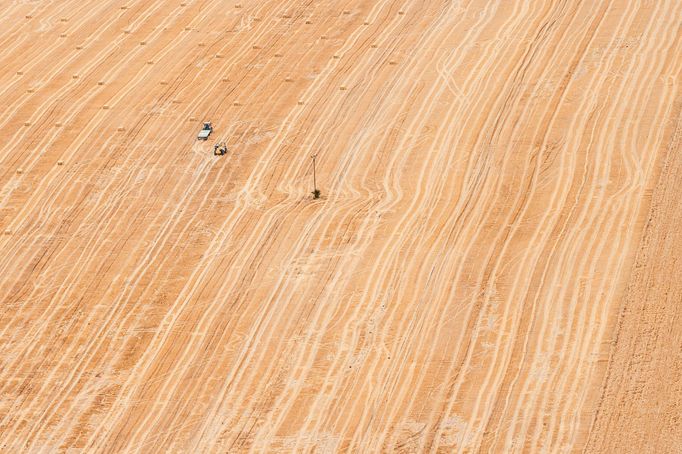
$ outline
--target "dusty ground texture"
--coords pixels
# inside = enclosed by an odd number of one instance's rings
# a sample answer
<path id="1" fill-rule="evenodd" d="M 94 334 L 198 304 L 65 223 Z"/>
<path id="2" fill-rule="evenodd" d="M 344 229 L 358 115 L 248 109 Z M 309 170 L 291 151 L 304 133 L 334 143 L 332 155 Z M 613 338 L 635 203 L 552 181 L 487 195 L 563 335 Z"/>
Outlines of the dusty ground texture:
<path id="1" fill-rule="evenodd" d="M 104 0 L 0 1 L 0 452 L 682 452 L 682 125 L 682 4 L 677 0 L 444 0 L 436 1 Z M 217 128 L 208 143 L 194 140 L 204 119 Z M 315 152 L 321 199 L 313 201 L 311 157 Z M 223 139 L 231 149 L 225 157 L 212 156 L 212 142 Z"/>

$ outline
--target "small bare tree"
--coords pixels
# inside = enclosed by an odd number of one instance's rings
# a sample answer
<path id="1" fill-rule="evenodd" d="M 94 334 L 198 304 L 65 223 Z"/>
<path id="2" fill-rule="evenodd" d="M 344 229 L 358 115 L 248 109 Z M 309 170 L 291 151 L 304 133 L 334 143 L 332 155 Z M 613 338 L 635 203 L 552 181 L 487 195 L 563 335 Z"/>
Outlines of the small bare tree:
<path id="1" fill-rule="evenodd" d="M 313 165 L 313 188 L 314 188 L 312 192 L 314 200 L 315 199 L 319 199 L 321 195 L 321 191 L 317 188 L 316 183 L 316 160 L 317 154 L 315 154 L 311 156 Z"/>

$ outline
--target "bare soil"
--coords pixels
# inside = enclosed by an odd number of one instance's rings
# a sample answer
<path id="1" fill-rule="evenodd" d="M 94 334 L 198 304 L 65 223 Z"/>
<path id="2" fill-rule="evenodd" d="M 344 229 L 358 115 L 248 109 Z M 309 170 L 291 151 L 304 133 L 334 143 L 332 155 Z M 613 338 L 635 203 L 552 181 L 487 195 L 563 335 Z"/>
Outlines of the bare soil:
<path id="1" fill-rule="evenodd" d="M 47 2 L 4 1 L 0 6 L 0 452 L 631 452 L 674 453 L 682 450 L 682 165 L 681 134 L 682 4 L 677 0 L 512 1 L 508 0 L 372 1 L 62 0 Z M 216 128 L 207 142 L 195 140 L 204 120 Z M 313 199 L 311 156 L 315 153 L 319 199 Z M 224 140 L 230 150 L 223 156 L 213 156 L 213 144 Z"/>

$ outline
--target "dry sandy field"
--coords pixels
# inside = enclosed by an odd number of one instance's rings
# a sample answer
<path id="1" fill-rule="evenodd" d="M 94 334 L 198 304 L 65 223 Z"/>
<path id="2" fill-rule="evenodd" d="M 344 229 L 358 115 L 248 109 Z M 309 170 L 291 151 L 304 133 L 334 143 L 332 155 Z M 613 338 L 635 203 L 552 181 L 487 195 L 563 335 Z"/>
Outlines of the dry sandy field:
<path id="1" fill-rule="evenodd" d="M 681 453 L 682 445 L 682 1 L 669 0 L 0 0 L 0 453 L 104 452 L 216 453 L 457 453 L 492 452 Z M 204 120 L 216 127 L 208 142 L 195 139 Z M 213 143 L 226 141 L 228 154 L 213 156 Z M 314 153 L 320 198 L 312 197 Z"/>

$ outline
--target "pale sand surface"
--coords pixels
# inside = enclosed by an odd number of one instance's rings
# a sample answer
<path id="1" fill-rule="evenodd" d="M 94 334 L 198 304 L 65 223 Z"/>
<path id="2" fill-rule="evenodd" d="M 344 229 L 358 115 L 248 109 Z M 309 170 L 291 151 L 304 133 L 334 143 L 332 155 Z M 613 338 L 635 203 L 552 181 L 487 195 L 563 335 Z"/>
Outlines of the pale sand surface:
<path id="1" fill-rule="evenodd" d="M 21 452 L 682 452 L 682 30 L 682 3 L 677 0 L 516 0 L 366 1 L 90 0 L 0 1 L 0 453 Z M 321 200 L 312 200 L 311 154 L 316 153 Z M 204 119 L 217 127 L 207 143 L 194 139 Z M 222 138 L 231 150 L 214 158 L 211 145 Z"/>

